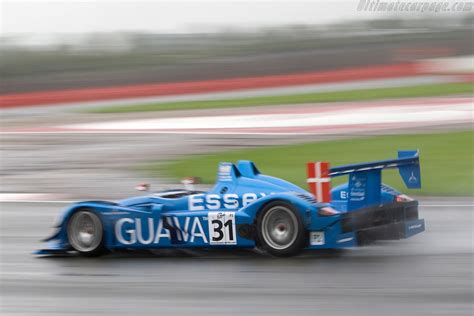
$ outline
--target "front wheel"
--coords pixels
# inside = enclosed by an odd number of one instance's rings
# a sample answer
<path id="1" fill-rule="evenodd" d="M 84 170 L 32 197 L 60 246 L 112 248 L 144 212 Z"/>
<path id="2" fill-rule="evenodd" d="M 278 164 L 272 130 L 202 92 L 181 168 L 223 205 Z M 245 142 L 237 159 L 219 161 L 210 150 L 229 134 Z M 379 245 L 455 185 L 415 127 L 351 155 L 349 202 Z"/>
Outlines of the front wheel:
<path id="1" fill-rule="evenodd" d="M 96 256 L 101 255 L 104 251 L 104 238 L 102 222 L 96 213 L 88 210 L 79 210 L 72 215 L 68 223 L 67 232 L 69 242 L 73 249 L 86 256 Z"/>
<path id="2" fill-rule="evenodd" d="M 271 254 L 277 256 L 290 256 L 301 252 L 305 245 L 305 229 L 301 217 L 295 208 L 291 204 L 281 201 L 275 201 L 265 206 L 258 216 L 257 225 L 257 232 L 260 243 L 264 249 Z"/>

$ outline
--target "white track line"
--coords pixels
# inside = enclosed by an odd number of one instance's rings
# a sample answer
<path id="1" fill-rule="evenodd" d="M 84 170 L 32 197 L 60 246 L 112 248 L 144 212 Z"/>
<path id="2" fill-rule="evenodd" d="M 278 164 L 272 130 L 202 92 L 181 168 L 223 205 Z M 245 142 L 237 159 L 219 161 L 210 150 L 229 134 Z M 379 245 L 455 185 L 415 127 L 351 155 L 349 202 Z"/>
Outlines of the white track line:
<path id="1" fill-rule="evenodd" d="M 279 135 L 283 136 L 302 135 L 300 136 L 320 134 L 319 132 L 290 132 L 286 133 L 278 132 L 255 132 L 251 131 L 245 132 L 241 132 L 233 131 L 229 132 L 223 131 L 217 129 L 214 131 L 163 131 L 157 130 L 141 131 L 127 130 L 121 131 L 99 130 L 87 130 L 65 131 L 9 131 L 1 132 L 1 134 L 8 135 L 21 135 L 44 134 L 61 134 L 65 135 L 84 134 L 175 134 L 198 135 L 259 135 L 264 136 Z"/>
<path id="2" fill-rule="evenodd" d="M 472 204 L 421 204 L 418 206 L 423 207 L 474 207 L 474 203 Z"/>
<path id="3" fill-rule="evenodd" d="M 446 105 L 408 105 L 385 107 L 379 107 L 355 109 L 335 109 L 331 111 L 311 113 L 300 113 L 292 114 L 288 113 L 276 114 L 240 115 L 210 116 L 129 120 L 90 123 L 59 126 L 57 128 L 80 130 L 119 130 L 123 131 L 140 130 L 180 130 L 233 129 L 272 128 L 276 129 L 294 127 L 322 127 L 347 126 L 365 124 L 383 124 L 429 122 L 472 121 L 473 105 L 469 103 L 458 103 Z"/>
<path id="4" fill-rule="evenodd" d="M 0 200 L 0 203 L 49 203 L 66 204 L 70 204 L 79 202 L 81 201 L 77 201 L 59 200 Z"/>
<path id="5" fill-rule="evenodd" d="M 31 201 L 67 201 L 65 200 L 58 200 L 58 198 L 63 198 L 67 196 L 63 194 L 43 193 L 0 193 L 0 202 L 13 202 L 22 201 L 26 202 Z"/>
<path id="6" fill-rule="evenodd" d="M 473 123 L 474 106 L 471 99 L 461 98 L 452 99 L 423 99 L 391 101 L 387 107 L 387 102 L 375 103 L 352 103 L 344 105 L 337 105 L 296 107 L 294 111 L 282 110 L 276 113 L 249 113 L 242 109 L 243 114 L 195 116 L 189 117 L 175 117 L 106 121 L 39 128 L 23 128 L 3 129 L 2 134 L 128 134 L 132 133 L 141 134 L 154 134 L 229 135 L 309 135 L 360 131 L 379 130 L 393 128 L 405 128 L 416 126 L 462 123 Z"/>

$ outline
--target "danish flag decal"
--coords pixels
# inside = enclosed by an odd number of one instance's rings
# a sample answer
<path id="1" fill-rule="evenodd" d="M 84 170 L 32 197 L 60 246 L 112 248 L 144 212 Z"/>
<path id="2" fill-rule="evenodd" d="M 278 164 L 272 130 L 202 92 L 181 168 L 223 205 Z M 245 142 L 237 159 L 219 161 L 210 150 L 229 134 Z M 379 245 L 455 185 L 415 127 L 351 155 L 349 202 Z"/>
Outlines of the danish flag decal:
<path id="1" fill-rule="evenodd" d="M 331 201 L 330 188 L 330 182 L 329 169 L 330 167 L 329 162 L 311 162 L 307 164 L 307 173 L 308 177 L 307 181 L 309 186 L 310 191 L 316 198 L 317 202 L 328 203 Z"/>

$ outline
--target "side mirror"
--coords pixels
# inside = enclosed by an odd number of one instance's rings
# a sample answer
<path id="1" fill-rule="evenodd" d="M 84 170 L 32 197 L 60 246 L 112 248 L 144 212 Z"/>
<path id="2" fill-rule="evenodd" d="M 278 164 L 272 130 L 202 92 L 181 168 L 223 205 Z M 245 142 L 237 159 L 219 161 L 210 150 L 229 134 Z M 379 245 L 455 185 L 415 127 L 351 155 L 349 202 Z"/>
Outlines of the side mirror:
<path id="1" fill-rule="evenodd" d="M 199 184 L 201 183 L 201 179 L 198 177 L 186 177 L 182 179 L 181 182 L 184 186 L 186 190 L 194 190 L 194 184 Z"/>
<path id="2" fill-rule="evenodd" d="M 143 183 L 138 185 L 135 188 L 136 190 L 141 191 L 148 191 L 150 188 L 150 184 Z"/>

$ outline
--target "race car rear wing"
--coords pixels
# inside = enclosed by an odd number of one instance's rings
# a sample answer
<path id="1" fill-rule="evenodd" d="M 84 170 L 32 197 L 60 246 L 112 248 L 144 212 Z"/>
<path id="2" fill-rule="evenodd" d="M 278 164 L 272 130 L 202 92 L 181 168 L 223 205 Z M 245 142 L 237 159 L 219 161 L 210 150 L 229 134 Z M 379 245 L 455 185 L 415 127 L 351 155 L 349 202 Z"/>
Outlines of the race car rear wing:
<path id="1" fill-rule="evenodd" d="M 348 188 L 348 210 L 379 204 L 381 200 L 381 173 L 382 169 L 398 168 L 401 176 L 407 188 L 421 188 L 421 179 L 418 150 L 404 150 L 398 152 L 398 159 L 384 160 L 365 163 L 345 165 L 331 168 L 328 162 L 311 162 L 307 164 L 308 177 L 307 181 L 309 185 L 310 190 L 316 197 L 319 202 L 329 203 L 331 201 L 330 188 L 330 179 L 333 177 L 349 175 Z"/>

